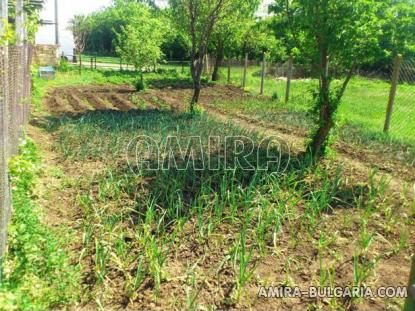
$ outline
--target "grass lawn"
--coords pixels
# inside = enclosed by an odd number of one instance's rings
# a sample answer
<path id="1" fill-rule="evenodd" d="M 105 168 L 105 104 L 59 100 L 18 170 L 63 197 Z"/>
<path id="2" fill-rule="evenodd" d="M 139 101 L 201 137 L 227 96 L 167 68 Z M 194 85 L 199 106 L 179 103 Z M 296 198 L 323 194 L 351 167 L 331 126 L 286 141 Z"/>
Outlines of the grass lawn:
<path id="1" fill-rule="evenodd" d="M 99 63 L 118 64 L 120 63 L 120 58 L 116 56 L 97 56 L 89 54 L 83 54 L 82 56 L 85 61 L 89 61 L 91 57 L 92 58 L 97 58 L 97 62 Z"/>
<path id="2" fill-rule="evenodd" d="M 355 77 L 351 81 L 339 108 L 338 115 L 341 124 L 361 129 L 362 134 L 366 135 L 367 140 L 374 139 L 387 141 L 391 139 L 401 143 L 415 145 L 415 105 L 413 99 L 415 95 L 415 85 L 399 85 L 392 122 L 391 129 L 389 136 L 383 134 L 383 128 L 390 87 L 389 82 L 376 79 L 369 79 L 362 77 Z M 284 80 L 277 80 L 271 77 L 267 76 L 264 82 L 264 95 L 275 98 L 277 93 L 279 100 L 275 100 L 275 108 L 303 112 L 312 108 L 312 91 L 319 85 L 317 80 L 310 79 L 292 80 L 291 99 L 289 103 L 284 103 L 286 83 Z M 261 81 L 259 66 L 249 68 L 247 76 L 246 90 L 254 94 L 259 94 Z M 231 73 L 231 83 L 236 86 L 242 86 L 243 69 L 239 67 L 233 67 Z M 221 68 L 221 82 L 226 83 L 227 77 L 227 68 Z M 269 105 L 263 107 L 263 114 L 270 109 Z M 235 109 L 243 108 L 233 103 Z M 256 110 L 262 110 L 259 105 Z M 341 81 L 334 81 L 336 85 Z"/>

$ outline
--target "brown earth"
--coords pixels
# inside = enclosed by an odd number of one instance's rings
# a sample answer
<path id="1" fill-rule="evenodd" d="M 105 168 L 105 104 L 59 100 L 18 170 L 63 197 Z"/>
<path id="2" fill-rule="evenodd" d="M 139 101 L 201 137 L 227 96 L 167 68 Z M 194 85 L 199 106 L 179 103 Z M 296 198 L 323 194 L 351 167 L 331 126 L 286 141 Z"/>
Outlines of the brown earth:
<path id="1" fill-rule="evenodd" d="M 136 93 L 130 86 L 110 86 L 96 86 L 60 88 L 55 89 L 45 102 L 48 109 L 52 114 L 59 115 L 67 114 L 71 115 L 83 113 L 89 110 L 116 110 L 127 111 L 140 109 L 132 101 L 133 96 L 146 104 L 147 109 L 162 109 L 169 106 L 174 111 L 185 111 L 192 94 L 192 90 L 181 88 L 177 89 L 169 88 L 153 90 L 149 90 L 144 93 Z M 201 94 L 200 103 L 209 114 L 223 121 L 231 120 L 241 126 L 255 132 L 259 132 L 268 136 L 276 137 L 284 143 L 290 145 L 292 151 L 296 153 L 304 151 L 304 144 L 306 137 L 306 131 L 297 127 L 292 127 L 282 124 L 274 124 L 238 113 L 229 113 L 215 107 L 215 102 L 222 100 L 245 100 L 252 96 L 235 86 L 215 85 L 204 88 Z M 375 169 L 390 179 L 394 189 L 399 190 L 407 183 L 413 184 L 415 180 L 415 166 L 406 164 L 390 157 L 382 149 L 378 152 L 374 150 L 339 142 L 334 147 L 339 154 L 338 161 L 340 165 L 345 165 L 366 179 L 370 172 Z"/>
<path id="2" fill-rule="evenodd" d="M 272 254 L 259 263 L 253 280 L 247 287 L 247 298 L 242 299 L 240 304 L 236 305 L 229 303 L 234 284 L 235 271 L 232 267 L 221 262 L 232 241 L 230 237 L 235 234 L 234 230 L 225 224 L 217 230 L 223 233 L 204 246 L 195 242 L 197 234 L 194 224 L 188 223 L 182 235 L 178 240 L 167 260 L 166 266 L 170 276 L 162 285 L 160 296 L 154 300 L 152 284 L 144 283 L 135 301 L 126 305 L 123 301 L 114 301 L 114 307 L 105 310 L 183 310 L 183 305 L 171 307 L 177 299 L 183 301 L 187 298 L 188 279 L 184 276 L 189 265 L 198 262 L 195 272 L 199 277 L 196 286 L 200 292 L 198 296 L 200 304 L 206 306 L 211 305 L 218 309 L 231 310 L 305 310 L 304 304 L 311 305 L 322 301 L 318 299 L 258 299 L 258 285 L 281 285 L 286 283 L 285 276 L 290 272 L 294 279 L 290 281 L 302 288 L 315 284 L 319 276 L 318 258 L 314 247 L 302 239 L 298 223 L 294 221 L 285 227 L 281 237 L 288 236 L 294 232 L 298 233 L 298 241 L 294 244 L 282 239 L 276 241 Z M 113 85 L 55 89 L 45 101 L 48 111 L 55 115 L 77 115 L 92 110 L 114 110 L 127 111 L 140 109 L 135 103 L 138 99 L 145 103 L 148 109 L 165 109 L 170 106 L 173 111 L 184 111 L 191 96 L 191 89 L 173 89 L 149 90 L 143 93 L 135 93 L 130 87 Z M 74 200 L 77 194 L 76 181 L 84 175 L 91 175 L 100 171 L 105 164 L 101 163 L 74 163 L 70 165 L 54 152 L 51 146 L 56 138 L 47 133 L 40 131 L 35 123 L 29 130 L 30 134 L 43 150 L 47 167 L 55 167 L 64 172 L 66 178 L 56 177 L 56 173 L 46 170 L 43 179 L 43 187 L 48 196 L 40 196 L 41 203 L 48 212 L 47 221 L 54 226 L 67 225 L 79 230 L 76 225 L 81 215 Z M 338 153 L 337 164 L 345 166 L 346 181 L 352 185 L 359 182 L 366 181 L 370 171 L 375 168 L 382 172 L 391 182 L 392 195 L 401 197 L 402 186 L 415 181 L 415 168 L 398 162 L 388 160 L 386 155 L 354 146 L 348 146 L 338 143 L 336 149 Z M 270 136 L 277 136 L 280 140 L 289 143 L 293 152 L 302 152 L 306 132 L 282 125 L 272 124 L 241 114 L 229 114 L 214 106 L 216 100 L 243 99 L 251 96 L 234 87 L 216 85 L 204 88 L 202 92 L 201 103 L 205 110 L 214 117 L 225 122 L 231 120 L 249 130 Z M 372 256 L 383 253 L 388 257 L 378 263 L 376 284 L 389 286 L 405 285 L 409 271 L 409 256 L 410 250 L 403 255 L 388 251 L 391 244 L 399 243 L 400 232 L 384 232 L 380 223 L 376 230 L 387 236 L 388 241 L 381 235 L 375 237 Z M 340 236 L 331 247 L 332 252 L 339 250 L 343 253 L 342 266 L 335 267 L 336 279 L 350 280 L 353 269 L 351 238 L 358 229 L 359 219 L 354 218 L 353 211 L 340 209 L 326 216 L 327 227 Z M 344 302 L 348 310 L 398 310 L 394 302 L 377 299 L 370 299 L 357 305 Z M 93 303 L 73 310 L 95 310 Z M 348 218 L 350 213 L 352 225 L 346 227 L 341 220 Z M 76 252 L 81 236 L 73 242 L 72 248 Z M 408 243 L 415 245 L 413 235 Z M 117 279 L 112 282 L 117 287 Z"/>

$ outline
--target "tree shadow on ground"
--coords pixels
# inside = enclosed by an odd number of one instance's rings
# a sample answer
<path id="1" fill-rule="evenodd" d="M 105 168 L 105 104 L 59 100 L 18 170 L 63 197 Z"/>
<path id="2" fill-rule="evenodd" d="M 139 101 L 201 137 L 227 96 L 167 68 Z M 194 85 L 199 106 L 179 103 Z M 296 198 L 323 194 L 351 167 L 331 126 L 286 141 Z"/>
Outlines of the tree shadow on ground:
<path id="1" fill-rule="evenodd" d="M 173 223 L 175 219 L 188 216 L 191 209 L 198 205 L 207 206 L 214 201 L 225 206 L 235 205 L 258 204 L 251 200 L 254 193 L 269 193 L 275 187 L 290 188 L 303 194 L 303 199 L 312 201 L 321 194 L 323 207 L 322 211 L 330 213 L 333 208 L 356 207 L 356 196 L 365 203 L 366 199 L 367 185 L 351 185 L 345 186 L 337 183 L 334 173 L 328 172 L 324 179 L 327 186 L 323 189 L 320 182 L 305 182 L 309 177 L 315 175 L 314 164 L 303 155 L 291 154 L 285 142 L 279 142 L 264 140 L 256 145 L 257 136 L 253 136 L 254 145 L 242 153 L 238 146 L 250 144 L 250 138 L 230 137 L 227 141 L 223 140 L 213 148 L 203 149 L 209 146 L 204 136 L 201 150 L 198 144 L 189 147 L 188 137 L 183 131 L 177 145 L 172 145 L 170 149 L 160 148 L 161 153 L 150 153 L 144 157 L 137 158 L 137 145 L 132 143 L 126 151 L 125 161 L 116 161 L 116 167 L 111 168 L 115 176 L 139 176 L 144 182 L 140 186 L 126 185 L 124 190 L 135 202 L 134 218 L 137 223 L 144 221 L 143 217 L 150 201 L 164 213 L 164 222 Z M 168 111 L 143 110 L 126 112 L 114 111 L 92 111 L 78 116 L 48 117 L 32 120 L 31 124 L 52 133 L 57 133 L 68 125 L 91 126 L 108 135 L 116 134 L 125 125 L 128 129 L 128 124 L 135 124 L 135 128 L 131 128 L 132 136 L 139 135 L 145 126 L 139 122 L 146 120 L 152 127 L 147 132 L 163 131 L 168 134 L 169 128 L 173 130 L 180 125 L 191 127 L 193 122 L 199 122 L 196 116 Z M 107 162 L 113 164 L 110 153 Z M 241 129 L 240 134 L 247 133 Z M 214 127 L 215 122 L 208 125 Z M 195 134 L 194 130 L 189 135 Z M 94 160 L 88 157 L 88 161 Z"/>

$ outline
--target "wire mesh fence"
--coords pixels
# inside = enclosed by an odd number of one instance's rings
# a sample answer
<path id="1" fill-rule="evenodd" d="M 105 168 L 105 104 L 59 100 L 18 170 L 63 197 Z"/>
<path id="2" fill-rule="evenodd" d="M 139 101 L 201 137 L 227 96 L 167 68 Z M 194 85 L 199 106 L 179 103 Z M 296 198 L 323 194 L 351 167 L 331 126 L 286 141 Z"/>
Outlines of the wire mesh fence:
<path id="1" fill-rule="evenodd" d="M 30 67 L 32 55 L 32 46 L 28 44 L 17 46 L 10 46 L 4 45 L 1 47 L 0 62 L 0 103 L 1 107 L 0 120 L 0 215 L 0 257 L 3 255 L 6 248 L 7 226 L 11 213 L 11 193 L 8 172 L 8 160 L 18 152 L 19 140 L 22 134 L 23 129 L 23 125 L 27 123 L 30 111 L 29 100 L 31 92 L 31 86 Z"/>
<path id="2" fill-rule="evenodd" d="M 346 142 L 356 142 L 367 147 L 369 143 L 371 148 L 384 148 L 380 145 L 392 144 L 398 146 L 410 145 L 415 151 L 415 129 L 413 96 L 415 92 L 414 77 L 414 60 L 405 59 L 400 70 L 400 78 L 394 105 L 390 120 L 390 128 L 385 135 L 384 131 L 389 95 L 392 83 L 392 72 L 382 68 L 367 70 L 356 70 L 343 97 L 338 114 L 341 120 L 342 128 L 348 130 L 342 132 Z M 306 113 L 314 107 L 313 93 L 319 88 L 319 73 L 318 68 L 302 64 L 292 57 L 284 61 L 274 62 L 265 57 L 265 63 L 260 59 L 251 59 L 246 55 L 237 59 L 225 59 L 218 62 L 214 57 L 205 57 L 204 64 L 204 74 L 208 79 L 242 88 L 254 95 L 263 95 L 275 100 L 275 108 L 289 110 L 291 114 L 300 112 L 302 121 L 307 121 L 306 129 L 310 128 L 311 120 L 305 120 L 311 115 Z M 65 57 L 76 66 L 96 70 L 121 70 L 134 71 L 134 66 L 127 64 L 117 57 L 90 55 L 83 55 L 81 60 L 80 56 L 66 55 Z M 162 61 L 153 67 L 145 68 L 145 72 L 152 72 L 162 68 L 161 73 L 175 73 L 183 77 L 190 77 L 190 62 L 186 60 Z M 344 79 L 344 72 L 334 66 L 331 70 L 333 77 L 333 85 L 340 86 Z M 262 111 L 261 116 L 267 115 L 267 111 Z M 276 121 L 281 122 L 275 113 Z M 267 119 L 273 121 L 268 114 Z M 219 69 L 215 68 L 219 64 Z"/>
<path id="3" fill-rule="evenodd" d="M 415 61 L 411 59 L 403 59 L 401 66 L 400 65 L 398 84 L 396 90 L 396 94 L 393 108 L 391 122 L 390 131 L 392 135 L 399 135 L 409 140 L 414 140 L 415 134 Z"/>

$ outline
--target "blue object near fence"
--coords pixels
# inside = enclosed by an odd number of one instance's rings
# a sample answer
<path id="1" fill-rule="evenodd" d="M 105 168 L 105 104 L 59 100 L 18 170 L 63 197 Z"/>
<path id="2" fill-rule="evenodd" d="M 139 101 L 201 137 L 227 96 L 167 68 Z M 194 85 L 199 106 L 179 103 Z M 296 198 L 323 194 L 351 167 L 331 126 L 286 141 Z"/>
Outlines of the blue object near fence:
<path id="1" fill-rule="evenodd" d="M 52 66 L 49 66 L 45 67 L 40 67 L 38 71 L 39 76 L 40 78 L 49 79 L 54 79 L 55 77 L 55 70 Z"/>

